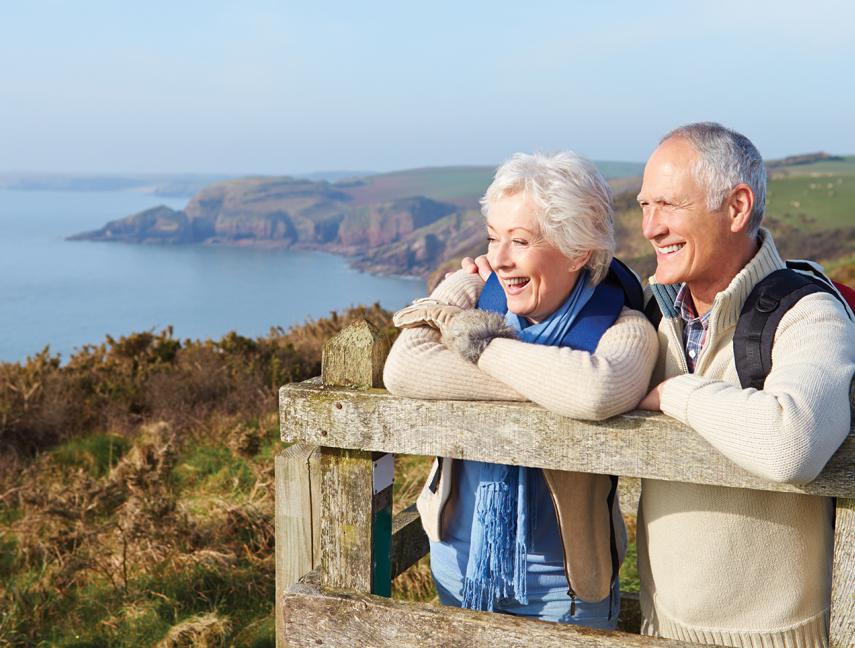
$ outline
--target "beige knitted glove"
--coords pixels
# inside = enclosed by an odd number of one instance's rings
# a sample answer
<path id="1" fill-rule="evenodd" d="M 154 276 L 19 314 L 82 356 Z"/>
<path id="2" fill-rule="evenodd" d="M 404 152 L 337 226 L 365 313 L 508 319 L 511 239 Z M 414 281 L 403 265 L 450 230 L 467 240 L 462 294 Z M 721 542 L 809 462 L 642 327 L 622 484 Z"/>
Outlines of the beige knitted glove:
<path id="1" fill-rule="evenodd" d="M 516 332 L 505 323 L 504 317 L 494 312 L 475 309 L 468 309 L 455 316 L 442 330 L 442 341 L 445 346 L 470 362 L 477 364 L 481 354 L 485 350 L 492 340 L 498 337 L 516 339 Z"/>
<path id="2" fill-rule="evenodd" d="M 442 303 L 429 297 L 416 300 L 413 304 L 398 311 L 393 316 L 393 324 L 399 328 L 410 328 L 422 326 L 428 326 L 442 332 L 463 309 L 456 306 Z"/>

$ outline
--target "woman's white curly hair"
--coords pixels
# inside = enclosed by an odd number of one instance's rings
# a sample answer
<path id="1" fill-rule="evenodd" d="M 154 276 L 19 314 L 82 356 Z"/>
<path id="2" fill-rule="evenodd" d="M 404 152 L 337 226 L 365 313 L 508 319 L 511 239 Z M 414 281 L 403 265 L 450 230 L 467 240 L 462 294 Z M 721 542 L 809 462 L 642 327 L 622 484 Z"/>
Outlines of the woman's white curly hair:
<path id="1" fill-rule="evenodd" d="M 488 217 L 491 204 L 502 198 L 524 190 L 537 207 L 536 216 L 542 233 L 547 240 L 571 260 L 580 258 L 590 251 L 591 255 L 586 265 L 590 272 L 594 283 L 599 283 L 606 276 L 615 248 L 612 199 L 611 189 L 601 174 L 590 161 L 569 151 L 552 155 L 517 153 L 497 169 L 494 179 L 480 202 L 483 216 Z"/>

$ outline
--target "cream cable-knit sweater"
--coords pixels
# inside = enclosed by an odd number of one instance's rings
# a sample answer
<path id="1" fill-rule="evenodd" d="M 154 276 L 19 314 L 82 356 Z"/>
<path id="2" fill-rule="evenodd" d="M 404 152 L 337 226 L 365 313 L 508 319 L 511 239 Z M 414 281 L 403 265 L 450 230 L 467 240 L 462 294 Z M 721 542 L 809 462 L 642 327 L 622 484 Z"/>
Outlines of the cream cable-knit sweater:
<path id="1" fill-rule="evenodd" d="M 655 332 L 642 313 L 624 308 L 615 324 L 604 333 L 594 354 L 563 347 L 536 345 L 509 339 L 494 339 L 482 353 L 477 366 L 462 359 L 442 344 L 439 332 L 426 326 L 402 330 L 389 355 L 384 369 L 384 384 L 393 393 L 415 398 L 490 400 L 531 400 L 554 412 L 573 418 L 600 420 L 633 409 L 646 393 L 647 381 L 655 361 L 657 346 Z M 467 309 L 475 306 L 484 284 L 478 275 L 458 271 L 438 286 L 430 296 L 437 301 Z"/>
<path id="2" fill-rule="evenodd" d="M 833 536 L 831 499 L 815 496 L 643 480 L 638 529 L 638 549 L 644 631 L 687 641 L 745 647 L 817 648 L 827 646 L 829 598 Z M 693 374 L 687 374 L 679 317 L 668 317 L 667 309 L 659 327 L 660 355 L 652 384 L 671 377 L 662 391 L 661 410 L 691 427 L 717 450 L 748 471 L 772 481 L 802 483 L 814 479 L 850 431 L 850 382 L 855 371 L 855 327 L 836 298 L 820 293 L 804 297 L 783 318 L 774 337 L 773 366 L 762 391 L 740 388 L 733 357 L 732 338 L 741 307 L 755 283 L 784 265 L 768 232 L 762 231 L 762 246 L 753 259 L 714 300 L 706 343 Z M 666 286 L 653 286 L 666 301 Z"/>

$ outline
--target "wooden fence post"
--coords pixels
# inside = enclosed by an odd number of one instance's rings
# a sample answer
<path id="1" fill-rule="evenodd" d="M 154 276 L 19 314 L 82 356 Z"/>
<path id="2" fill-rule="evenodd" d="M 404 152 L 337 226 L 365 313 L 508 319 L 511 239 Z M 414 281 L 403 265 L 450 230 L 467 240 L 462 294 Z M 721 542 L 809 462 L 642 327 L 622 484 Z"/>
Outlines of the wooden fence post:
<path id="1" fill-rule="evenodd" d="M 321 451 L 321 582 L 324 587 L 351 589 L 386 596 L 391 596 L 391 552 L 393 455 L 354 450 L 342 450 L 323 447 Z M 388 340 L 364 320 L 347 327 L 325 345 L 322 363 L 324 385 L 382 387 L 382 371 L 389 348 Z M 342 403 L 330 403 L 334 411 L 342 409 Z"/>
<path id="2" fill-rule="evenodd" d="M 855 499 L 838 498 L 836 504 L 835 536 L 834 549 L 831 608 L 830 648 L 850 648 L 855 645 Z"/>
<path id="3" fill-rule="evenodd" d="M 274 517 L 275 531 L 275 615 L 277 646 L 284 645 L 280 639 L 283 635 L 284 624 L 282 602 L 284 593 L 303 576 L 318 566 L 320 559 L 320 456 L 318 447 L 302 444 L 294 444 L 275 457 L 275 513 Z"/>
<path id="4" fill-rule="evenodd" d="M 855 645 L 855 498 L 836 498 L 834 546 L 832 573 L 831 611 L 829 639 L 830 648 L 850 648 Z M 855 376 L 850 383 L 850 413 L 851 421 L 855 421 Z"/>

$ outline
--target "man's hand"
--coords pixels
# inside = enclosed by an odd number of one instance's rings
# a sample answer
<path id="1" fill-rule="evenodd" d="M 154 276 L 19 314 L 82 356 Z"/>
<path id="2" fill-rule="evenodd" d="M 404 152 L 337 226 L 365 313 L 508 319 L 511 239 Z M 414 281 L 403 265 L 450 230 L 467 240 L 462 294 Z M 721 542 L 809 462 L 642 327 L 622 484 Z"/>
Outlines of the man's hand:
<path id="1" fill-rule="evenodd" d="M 654 411 L 661 411 L 661 395 L 662 389 L 666 381 L 663 381 L 651 390 L 638 405 L 638 409 Z"/>
<path id="2" fill-rule="evenodd" d="M 461 262 L 461 269 L 470 274 L 479 274 L 482 280 L 486 282 L 493 270 L 485 254 L 480 256 L 473 260 L 471 257 L 464 257 Z M 447 273 L 445 278 L 448 278 L 452 273 Z"/>

